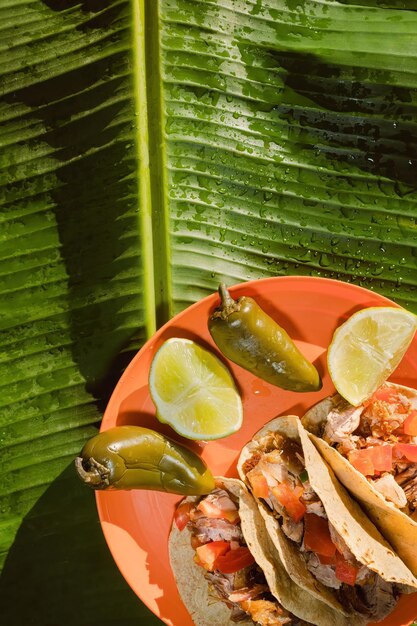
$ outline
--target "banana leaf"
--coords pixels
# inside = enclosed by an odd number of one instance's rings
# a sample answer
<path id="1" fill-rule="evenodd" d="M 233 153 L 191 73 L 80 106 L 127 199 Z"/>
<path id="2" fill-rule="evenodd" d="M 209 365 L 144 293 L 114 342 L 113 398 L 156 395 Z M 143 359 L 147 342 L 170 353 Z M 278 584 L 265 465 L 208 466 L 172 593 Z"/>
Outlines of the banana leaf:
<path id="1" fill-rule="evenodd" d="M 220 279 L 229 284 L 262 277 L 295 274 L 332 277 L 374 289 L 417 313 L 417 0 L 0 0 L 0 132 L 1 274 L 0 457 L 0 539 L 2 624 L 160 624 L 128 588 L 115 567 L 102 538 L 92 494 L 77 482 L 71 463 L 86 439 L 95 433 L 112 388 L 134 353 L 159 325 L 193 302 L 215 290 Z"/>

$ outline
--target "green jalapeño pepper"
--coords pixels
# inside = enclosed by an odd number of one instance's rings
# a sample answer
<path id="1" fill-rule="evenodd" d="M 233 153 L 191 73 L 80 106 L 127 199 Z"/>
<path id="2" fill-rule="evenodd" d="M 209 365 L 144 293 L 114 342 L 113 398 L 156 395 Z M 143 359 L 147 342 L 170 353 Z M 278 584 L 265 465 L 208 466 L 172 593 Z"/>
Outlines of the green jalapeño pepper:
<path id="1" fill-rule="evenodd" d="M 87 441 L 75 463 L 78 475 L 87 484 L 95 489 L 148 489 L 184 495 L 192 495 L 207 494 L 213 490 L 215 485 L 213 475 L 200 457 L 187 448 L 155 431 L 143 427 L 126 425 L 111 428 L 98 434 Z"/>
<path id="2" fill-rule="evenodd" d="M 285 330 L 278 325 L 272 318 L 263 311 L 253 298 L 244 296 L 235 301 L 231 296 L 223 283 L 219 287 L 221 304 L 210 317 L 208 325 L 210 333 L 217 346 L 227 358 L 264 380 L 283 389 L 300 392 L 315 391 L 319 390 L 322 385 L 321 379 L 314 365 L 307 360 L 298 349 Z"/>

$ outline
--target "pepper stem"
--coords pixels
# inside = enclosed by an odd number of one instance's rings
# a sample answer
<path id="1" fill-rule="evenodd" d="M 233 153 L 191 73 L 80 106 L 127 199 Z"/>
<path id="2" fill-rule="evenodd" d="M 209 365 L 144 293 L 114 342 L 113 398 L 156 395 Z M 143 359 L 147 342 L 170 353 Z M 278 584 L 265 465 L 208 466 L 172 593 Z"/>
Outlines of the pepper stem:
<path id="1" fill-rule="evenodd" d="M 220 283 L 218 289 L 219 294 L 221 299 L 221 304 L 224 309 L 225 309 L 229 308 L 235 304 L 235 301 L 231 296 L 225 284 L 224 283 Z"/>
<path id="2" fill-rule="evenodd" d="M 96 489 L 101 489 L 106 488 L 109 484 L 109 480 L 110 470 L 98 462 L 92 457 L 87 461 L 81 457 L 77 457 L 75 460 L 75 465 L 78 475 L 83 482 Z M 85 464 L 87 466 L 86 470 Z"/>
<path id="3" fill-rule="evenodd" d="M 219 293 L 221 301 L 220 307 L 215 310 L 210 319 L 222 318 L 220 319 L 226 320 L 230 314 L 234 313 L 239 311 L 241 307 L 239 300 L 234 300 L 228 291 L 225 284 L 221 283 L 218 288 Z"/>

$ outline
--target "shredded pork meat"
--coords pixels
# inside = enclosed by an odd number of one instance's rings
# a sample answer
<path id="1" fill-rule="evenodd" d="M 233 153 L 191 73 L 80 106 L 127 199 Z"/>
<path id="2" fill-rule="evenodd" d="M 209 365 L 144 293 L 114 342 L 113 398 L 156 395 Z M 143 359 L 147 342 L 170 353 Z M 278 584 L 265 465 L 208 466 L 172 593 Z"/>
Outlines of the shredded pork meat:
<path id="1" fill-rule="evenodd" d="M 324 509 L 323 505 L 321 501 L 309 501 L 305 502 L 307 512 L 312 513 L 319 516 L 327 519 L 327 516 Z"/>
<path id="2" fill-rule="evenodd" d="M 411 410 L 415 410 L 416 398 L 408 397 L 392 388 L 382 386 L 374 396 L 359 407 L 353 407 L 336 394 L 333 399 L 333 405 L 328 414 L 323 437 L 329 444 L 335 447 L 343 456 L 348 457 L 351 450 L 362 449 L 389 444 L 393 446 L 398 443 L 417 444 L 416 437 L 405 434 L 403 424 Z M 380 475 L 378 471 L 374 476 L 366 477 L 382 495 L 396 506 L 411 515 L 417 510 L 417 464 L 410 461 L 400 455 L 396 455 L 394 450 L 391 471 Z M 391 397 L 377 396 L 381 391 L 392 395 Z"/>
<path id="3" fill-rule="evenodd" d="M 303 490 L 302 499 L 304 503 L 311 502 L 318 502 L 319 500 L 317 495 L 311 486 L 308 480 L 303 483 Z"/>
<path id="4" fill-rule="evenodd" d="M 243 587 L 239 588 L 228 595 L 228 599 L 233 602 L 241 602 L 253 599 L 267 592 L 269 592 L 269 588 L 267 584 L 257 584 L 247 587 Z"/>
<path id="5" fill-rule="evenodd" d="M 209 518 L 202 516 L 195 519 L 195 535 L 200 543 L 206 543 L 209 541 L 216 541 L 220 540 L 231 541 L 242 541 L 243 537 L 240 525 L 232 524 L 226 520 Z"/>
<path id="6" fill-rule="evenodd" d="M 245 474 L 246 474 L 259 464 L 259 462 L 262 457 L 261 453 L 256 453 L 246 460 L 243 465 L 242 469 Z"/>
<path id="7" fill-rule="evenodd" d="M 374 486 L 379 492 L 383 494 L 385 498 L 399 508 L 403 508 L 407 506 L 407 499 L 406 494 L 404 490 L 396 481 L 393 475 L 388 473 L 384 473 L 381 477 L 373 481 Z"/>
<path id="8" fill-rule="evenodd" d="M 307 567 L 317 580 L 335 591 L 345 606 L 359 611 L 368 617 L 384 616 L 392 609 L 396 602 L 398 591 L 393 583 L 385 583 L 367 567 L 358 562 L 342 538 L 331 524 L 329 524 L 330 538 L 340 556 L 357 571 L 355 584 L 348 584 L 341 581 L 336 575 L 336 562 L 327 564 L 321 562 L 318 554 L 307 548 L 304 542 L 304 518 L 298 521 L 292 519 L 285 507 L 272 492 L 275 486 L 284 483 L 291 489 L 302 489 L 300 500 L 306 508 L 306 512 L 327 519 L 326 513 L 322 503 L 304 475 L 302 483 L 300 477 L 306 471 L 301 446 L 292 439 L 290 443 L 281 436 L 277 438 L 271 435 L 268 439 L 266 435 L 260 444 L 260 448 L 248 462 L 246 477 L 250 486 L 252 480 L 256 485 L 260 478 L 265 479 L 268 487 L 268 496 L 263 499 L 270 508 L 288 539 L 297 545 L 304 556 Z M 353 431 L 358 429 L 364 408 L 354 409 L 343 400 L 335 406 L 345 411 L 348 406 L 348 415 L 337 416 L 336 407 L 333 413 L 335 419 L 334 428 L 327 431 L 341 441 L 347 436 L 356 438 L 351 442 L 353 448 L 363 435 L 352 435 Z M 369 589 L 373 588 L 378 595 L 375 599 Z M 278 469 L 278 464 L 284 465 L 285 470 Z"/>
<path id="9" fill-rule="evenodd" d="M 414 466 L 409 466 L 405 468 L 400 472 L 398 472 L 396 476 L 396 480 L 398 484 L 404 486 L 409 483 L 417 479 L 417 465 L 412 465 Z"/>
<path id="10" fill-rule="evenodd" d="M 278 606 L 276 602 L 263 599 L 258 600 L 247 600 L 242 603 L 242 607 L 252 618 L 255 622 L 264 626 L 275 626 L 294 623 L 293 622 L 291 615 Z"/>
<path id="11" fill-rule="evenodd" d="M 302 540 L 304 531 L 304 525 L 303 521 L 297 522 L 294 521 L 290 518 L 286 519 L 283 519 L 282 525 L 282 529 L 286 536 L 290 539 L 296 543 L 300 544 Z"/>
<path id="12" fill-rule="evenodd" d="M 366 423 L 374 438 L 381 438 L 386 440 L 397 430 L 401 427 L 406 417 L 406 413 L 398 413 L 393 406 L 384 401 L 379 401 L 377 400 L 370 405 L 364 412 L 364 424 Z"/>
<path id="13" fill-rule="evenodd" d="M 399 486 L 400 485 L 403 490 L 408 502 L 414 510 L 417 519 L 417 464 L 413 465 L 408 467 L 396 475 L 395 479 Z"/>
<path id="14" fill-rule="evenodd" d="M 283 624 L 294 626 L 309 626 L 285 610 L 281 606 L 271 593 L 262 571 L 257 564 L 253 563 L 231 574 L 226 574 L 216 569 L 203 572 L 209 584 L 209 594 L 215 599 L 221 599 L 230 609 L 230 620 L 237 623 L 247 620 L 249 615 L 259 626 L 277 626 Z M 213 541 L 229 541 L 231 550 L 246 546 L 244 538 L 241 530 L 240 523 L 232 523 L 223 518 L 209 517 L 203 512 L 211 510 L 201 505 L 208 503 L 215 506 L 219 510 L 227 512 L 237 510 L 237 504 L 231 496 L 223 489 L 216 489 L 210 494 L 201 498 L 190 512 L 190 519 L 186 525 L 191 533 L 192 541 L 196 540 L 199 545 L 209 543 Z"/>
<path id="15" fill-rule="evenodd" d="M 211 572 L 207 571 L 205 574 L 205 578 L 207 579 L 210 584 L 212 589 L 216 592 L 216 595 L 223 599 L 230 608 L 234 602 L 229 600 L 229 595 L 234 591 L 233 575 L 225 575 L 219 576 L 217 572 Z"/>
<path id="16" fill-rule="evenodd" d="M 336 442 L 341 443 L 359 427 L 361 414 L 362 414 L 364 407 L 355 408 L 339 397 L 337 402 L 334 407 L 330 412 L 326 423 L 323 435 L 323 439 L 330 443 Z M 357 439 L 356 435 L 353 440 Z"/>
<path id="17" fill-rule="evenodd" d="M 404 492 L 406 496 L 407 500 L 410 505 L 410 508 L 417 512 L 417 481 L 414 479 L 413 481 L 404 486 Z"/>
<path id="18" fill-rule="evenodd" d="M 307 566 L 309 570 L 315 577 L 327 587 L 335 589 L 339 589 L 342 584 L 340 580 L 336 576 L 335 572 L 335 568 L 330 565 L 321 564 L 317 554 L 312 552 L 308 552 L 306 556 L 306 560 Z"/>
<path id="19" fill-rule="evenodd" d="M 375 574 L 362 586 L 351 586 L 343 585 L 339 590 L 338 596 L 341 602 L 346 608 L 355 610 L 361 613 L 369 615 L 373 621 L 380 621 L 390 613 L 394 608 L 398 600 L 399 592 L 389 582 L 385 581 L 380 577 Z"/>

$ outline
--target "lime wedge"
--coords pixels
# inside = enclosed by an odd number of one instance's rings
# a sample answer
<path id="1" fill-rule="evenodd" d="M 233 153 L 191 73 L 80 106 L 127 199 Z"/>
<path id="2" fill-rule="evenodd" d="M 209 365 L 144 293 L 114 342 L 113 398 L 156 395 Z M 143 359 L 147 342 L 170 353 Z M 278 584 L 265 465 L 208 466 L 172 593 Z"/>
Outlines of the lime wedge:
<path id="1" fill-rule="evenodd" d="M 185 437 L 192 439 L 209 440 L 221 438 L 233 433 L 241 427 L 243 416 L 243 411 L 241 399 L 230 372 L 216 356 L 189 339 L 179 338 L 170 338 L 162 345 L 155 355 L 150 368 L 149 383 L 150 393 L 157 410 L 157 416 L 160 421 L 168 424 L 177 432 Z"/>
<path id="2" fill-rule="evenodd" d="M 370 397 L 374 392 L 392 373 L 400 362 L 412 340 L 417 327 L 417 316 L 403 309 L 391 307 L 370 307 L 359 311 L 353 315 L 336 330 L 328 350 L 328 368 L 330 376 L 338 392 L 352 405 L 357 406 Z"/>

